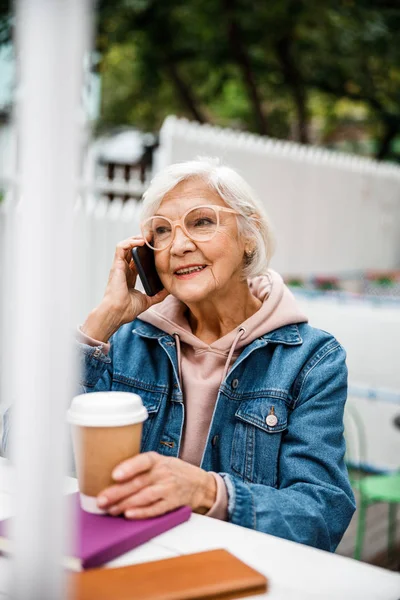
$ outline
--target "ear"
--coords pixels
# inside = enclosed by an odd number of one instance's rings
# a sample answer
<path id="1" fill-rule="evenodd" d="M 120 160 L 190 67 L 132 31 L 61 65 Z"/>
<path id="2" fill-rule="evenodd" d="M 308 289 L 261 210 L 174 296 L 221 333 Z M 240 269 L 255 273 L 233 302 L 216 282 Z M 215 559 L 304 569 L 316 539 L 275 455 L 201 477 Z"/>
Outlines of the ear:
<path id="1" fill-rule="evenodd" d="M 256 248 L 257 244 L 257 240 L 253 237 L 250 237 L 246 239 L 244 247 L 244 252 L 247 257 L 254 255 Z"/>
<path id="2" fill-rule="evenodd" d="M 250 261 L 253 257 L 255 253 L 257 245 L 257 240 L 253 235 L 245 238 L 244 253 L 245 260 Z M 252 213 L 248 218 L 256 226 L 259 231 L 260 229 L 260 216 L 256 213 Z"/>

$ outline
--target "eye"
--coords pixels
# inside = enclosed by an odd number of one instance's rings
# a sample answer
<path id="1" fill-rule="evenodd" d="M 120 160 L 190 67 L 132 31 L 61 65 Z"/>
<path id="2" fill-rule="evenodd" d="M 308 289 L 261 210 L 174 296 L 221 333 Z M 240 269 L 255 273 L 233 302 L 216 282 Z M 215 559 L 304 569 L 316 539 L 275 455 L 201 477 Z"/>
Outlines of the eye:
<path id="1" fill-rule="evenodd" d="M 215 224 L 214 223 L 214 222 L 211 218 L 204 217 L 200 218 L 199 218 L 194 221 L 194 226 L 197 227 L 202 227 Z"/>
<path id="2" fill-rule="evenodd" d="M 170 232 L 170 228 L 169 228 L 165 226 L 158 226 L 157 228 L 156 226 L 154 233 L 159 236 L 167 234 Z"/>

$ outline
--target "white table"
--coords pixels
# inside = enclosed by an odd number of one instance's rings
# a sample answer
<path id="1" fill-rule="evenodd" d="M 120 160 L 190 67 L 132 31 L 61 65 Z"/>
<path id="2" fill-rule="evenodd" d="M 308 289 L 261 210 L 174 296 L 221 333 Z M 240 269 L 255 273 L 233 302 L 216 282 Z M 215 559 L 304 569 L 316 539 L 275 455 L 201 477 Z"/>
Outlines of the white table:
<path id="1" fill-rule="evenodd" d="M 107 566 L 112 567 L 149 561 L 216 548 L 225 548 L 256 569 L 265 574 L 269 581 L 270 591 L 264 596 L 254 596 L 254 598 L 267 598 L 271 600 L 400 600 L 400 575 L 347 558 L 284 540 L 200 515 L 192 515 L 189 521 L 112 561 Z M 12 491 L 13 485 L 12 481 L 13 469 L 5 460 L 0 458 L 0 518 L 6 518 L 13 513 Z M 0 600 L 6 599 L 7 584 L 10 573 L 10 560 L 3 557 L 0 560 Z M 66 493 L 77 490 L 76 480 L 69 478 L 66 481 Z"/>

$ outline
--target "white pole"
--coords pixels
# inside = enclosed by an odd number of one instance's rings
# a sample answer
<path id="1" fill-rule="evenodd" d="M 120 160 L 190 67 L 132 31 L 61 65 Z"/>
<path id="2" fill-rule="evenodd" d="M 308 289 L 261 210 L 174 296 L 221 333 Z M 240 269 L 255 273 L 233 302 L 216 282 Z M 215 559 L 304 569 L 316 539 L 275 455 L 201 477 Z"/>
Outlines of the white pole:
<path id="1" fill-rule="evenodd" d="M 64 423 L 66 408 L 71 398 L 73 378 L 71 305 L 73 301 L 72 270 L 72 213 L 79 170 L 80 129 L 82 124 L 81 99 L 84 47 L 88 40 L 89 0 L 17 0 L 17 53 L 19 82 L 17 104 L 17 116 L 19 151 L 19 190 L 21 203 L 13 258 L 16 283 L 15 314 L 15 341 L 12 359 L 12 386 L 15 391 L 14 414 L 14 435 L 11 446 L 17 473 L 16 519 L 14 533 L 16 553 L 12 595 L 18 600 L 59 600 L 65 596 L 65 584 L 60 564 L 67 530 L 62 503 L 62 480 L 65 473 L 67 432 Z"/>

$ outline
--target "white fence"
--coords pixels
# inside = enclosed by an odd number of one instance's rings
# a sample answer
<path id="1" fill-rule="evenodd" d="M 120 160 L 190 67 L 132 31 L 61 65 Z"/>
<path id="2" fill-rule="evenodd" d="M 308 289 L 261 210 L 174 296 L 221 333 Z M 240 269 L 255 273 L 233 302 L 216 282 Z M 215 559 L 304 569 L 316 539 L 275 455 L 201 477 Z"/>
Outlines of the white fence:
<path id="1" fill-rule="evenodd" d="M 79 200 L 75 208 L 74 223 L 74 233 L 76 241 L 74 252 L 75 277 L 79 278 L 76 287 L 82 292 L 79 299 L 77 322 L 82 322 L 90 310 L 96 306 L 102 298 L 108 278 L 116 246 L 118 242 L 140 232 L 139 218 L 140 204 L 133 200 L 123 203 L 119 197 L 110 202 L 103 198 L 96 200 L 93 196 L 89 196 L 84 200 Z"/>
<path id="2" fill-rule="evenodd" d="M 176 162 L 192 159 L 199 155 L 216 156 L 239 171 L 252 186 L 264 203 L 276 232 L 277 251 L 271 265 L 281 273 L 306 275 L 315 273 L 336 274 L 340 271 L 395 268 L 400 265 L 400 168 L 358 157 L 345 155 L 324 150 L 209 126 L 169 117 L 161 128 L 160 143 L 156 164 L 158 168 Z"/>
<path id="3" fill-rule="evenodd" d="M 400 167 L 299 145 L 189 122 L 169 116 L 160 131 L 160 144 L 155 160 L 155 171 L 166 165 L 201 155 L 217 156 L 241 172 L 262 199 L 271 218 L 277 237 L 277 250 L 271 266 L 283 274 L 308 276 L 313 274 L 338 275 L 369 269 L 392 269 L 400 267 Z M 122 173 L 117 173 L 113 182 L 97 177 L 100 169 L 96 168 L 96 143 L 89 150 L 82 196 L 85 200 L 76 214 L 77 228 L 83 241 L 77 243 L 84 249 L 81 260 L 88 265 L 82 277 L 82 315 L 90 305 L 100 300 L 113 254 L 112 249 L 119 240 L 138 231 L 138 206 L 131 201 L 123 205 L 119 199 L 130 194 L 138 196 L 145 186 L 138 180 L 125 181 Z M 115 193 L 116 199 L 110 204 L 103 197 L 103 193 Z"/>

